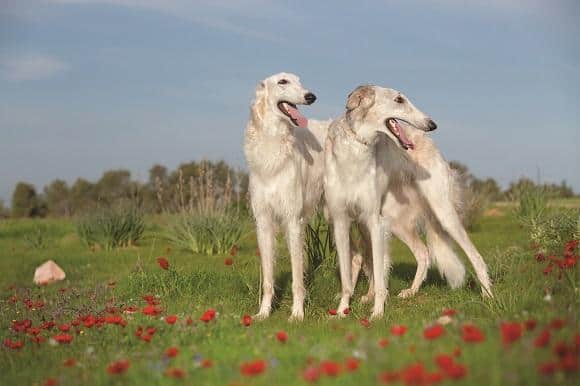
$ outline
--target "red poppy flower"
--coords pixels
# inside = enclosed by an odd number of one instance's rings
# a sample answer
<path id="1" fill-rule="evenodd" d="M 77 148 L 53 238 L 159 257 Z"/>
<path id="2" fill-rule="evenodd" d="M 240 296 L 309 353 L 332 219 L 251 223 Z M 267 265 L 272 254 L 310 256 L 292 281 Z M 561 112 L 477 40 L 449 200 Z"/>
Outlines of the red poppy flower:
<path id="1" fill-rule="evenodd" d="M 231 258 L 225 258 L 224 260 L 224 264 L 227 266 L 229 266 L 233 265 L 233 259 Z"/>
<path id="2" fill-rule="evenodd" d="M 252 323 L 252 319 L 250 315 L 245 315 L 242 317 L 242 321 L 241 321 L 244 326 L 249 327 Z"/>
<path id="3" fill-rule="evenodd" d="M 170 315 L 165 317 L 165 321 L 167 324 L 171 324 L 171 325 L 175 324 L 178 319 L 178 317 L 174 315 Z"/>
<path id="4" fill-rule="evenodd" d="M 544 329 L 535 339 L 534 341 L 534 345 L 536 348 L 540 348 L 545 347 L 550 343 L 551 335 L 550 331 L 548 329 Z"/>
<path id="5" fill-rule="evenodd" d="M 57 342 L 61 344 L 68 344 L 72 342 L 73 338 L 74 337 L 68 334 L 61 334 L 53 337 L 53 339 Z"/>
<path id="6" fill-rule="evenodd" d="M 169 264 L 168 260 L 164 257 L 157 257 L 157 261 L 159 265 L 162 269 L 167 270 L 169 269 Z"/>
<path id="7" fill-rule="evenodd" d="M 329 315 L 337 315 L 337 310 L 335 309 L 332 309 L 328 310 Z"/>
<path id="8" fill-rule="evenodd" d="M 349 308 L 345 308 L 343 311 L 344 316 L 345 315 L 348 315 L 350 313 L 350 309 Z"/>
<path id="9" fill-rule="evenodd" d="M 143 328 L 142 326 L 138 326 L 135 332 L 135 336 L 140 337 L 143 333 Z"/>
<path id="10" fill-rule="evenodd" d="M 445 370 L 447 376 L 455 380 L 464 378 L 467 374 L 467 367 L 461 364 L 454 363 L 452 366 Z"/>
<path id="11" fill-rule="evenodd" d="M 566 355 L 570 352 L 570 353 L 573 351 L 569 350 L 569 349 L 565 342 L 559 341 L 554 347 L 554 354 L 555 354 L 560 357 L 564 357 Z"/>
<path id="12" fill-rule="evenodd" d="M 55 326 L 55 322 L 53 321 L 46 321 L 41 324 L 40 328 L 47 330 L 51 329 Z"/>
<path id="13" fill-rule="evenodd" d="M 439 338 L 439 337 L 445 333 L 445 331 L 442 325 L 438 324 L 435 324 L 426 328 L 425 329 L 423 334 L 425 338 L 431 340 Z"/>
<path id="14" fill-rule="evenodd" d="M 177 356 L 179 353 L 179 349 L 175 347 L 169 347 L 165 352 L 165 356 L 169 358 L 173 358 Z"/>
<path id="15" fill-rule="evenodd" d="M 32 322 L 30 319 L 26 319 L 21 321 L 16 320 L 12 322 L 12 329 L 16 332 L 23 332 L 25 331 L 32 326 Z"/>
<path id="16" fill-rule="evenodd" d="M 544 375 L 549 375 L 554 374 L 558 367 L 558 364 L 554 362 L 545 362 L 547 363 L 542 363 L 538 365 L 538 372 Z"/>
<path id="17" fill-rule="evenodd" d="M 407 385 L 421 385 L 426 383 L 427 373 L 422 363 L 418 363 L 407 366 L 400 373 L 400 379 Z"/>
<path id="18" fill-rule="evenodd" d="M 213 361 L 209 359 L 203 359 L 200 364 L 201 367 L 207 369 L 213 367 Z"/>
<path id="19" fill-rule="evenodd" d="M 529 319 L 524 322 L 525 329 L 528 331 L 534 330 L 536 328 L 537 322 L 535 319 Z"/>
<path id="20" fill-rule="evenodd" d="M 207 323 L 214 319 L 216 315 L 216 310 L 214 309 L 208 309 L 208 310 L 204 312 L 204 313 L 200 318 L 200 320 L 206 323 Z"/>
<path id="21" fill-rule="evenodd" d="M 5 347 L 7 347 L 11 349 L 21 349 L 24 345 L 24 341 L 13 341 L 9 338 L 6 338 L 3 343 Z"/>
<path id="22" fill-rule="evenodd" d="M 45 380 L 44 386 L 54 386 L 58 385 L 58 381 L 54 378 L 49 378 Z"/>
<path id="23" fill-rule="evenodd" d="M 43 343 L 46 339 L 43 336 L 39 335 L 35 335 L 30 338 L 31 342 L 38 344 L 39 344 Z"/>
<path id="24" fill-rule="evenodd" d="M 467 324 L 463 326 L 462 327 L 462 337 L 465 342 L 476 343 L 477 343 L 481 342 L 485 340 L 485 336 L 482 331 L 478 329 L 475 325 Z"/>
<path id="25" fill-rule="evenodd" d="M 75 366 L 77 362 L 75 358 L 68 358 L 63 362 L 63 366 L 67 367 L 71 367 Z"/>
<path id="26" fill-rule="evenodd" d="M 563 328 L 566 323 L 566 321 L 562 319 L 558 318 L 554 318 L 549 324 L 551 328 L 555 330 L 559 330 Z"/>
<path id="27" fill-rule="evenodd" d="M 27 334 L 32 335 L 38 335 L 42 330 L 39 328 L 31 327 L 26 330 Z"/>
<path id="28" fill-rule="evenodd" d="M 389 342 L 390 341 L 386 338 L 382 338 L 378 341 L 378 345 L 380 348 L 384 348 L 388 346 Z"/>
<path id="29" fill-rule="evenodd" d="M 356 371 L 359 368 L 360 362 L 358 359 L 351 357 L 345 359 L 345 368 L 350 372 Z"/>
<path id="30" fill-rule="evenodd" d="M 362 318 L 359 322 L 363 327 L 368 328 L 369 328 L 371 324 L 369 320 L 365 318 L 363 320 Z"/>
<path id="31" fill-rule="evenodd" d="M 156 333 L 156 329 L 157 328 L 149 326 L 151 327 L 147 327 L 146 331 L 147 335 L 154 335 Z"/>
<path id="32" fill-rule="evenodd" d="M 568 352 L 565 356 L 560 359 L 560 367 L 563 371 L 568 372 L 577 372 L 580 366 L 580 361 L 578 360 L 578 356 L 571 352 Z"/>
<path id="33" fill-rule="evenodd" d="M 242 375 L 247 376 L 254 376 L 262 374 L 266 369 L 267 365 L 266 361 L 259 359 L 251 361 L 242 363 L 240 367 L 240 371 Z"/>
<path id="34" fill-rule="evenodd" d="M 152 295 L 144 295 L 142 298 L 150 305 L 158 305 L 159 303 L 158 299 L 154 298 L 156 297 Z"/>
<path id="35" fill-rule="evenodd" d="M 126 372 L 130 366 L 130 362 L 127 360 L 121 360 L 110 363 L 107 367 L 107 372 L 110 374 L 115 375 L 122 374 Z"/>
<path id="36" fill-rule="evenodd" d="M 183 369 L 179 368 L 167 368 L 164 373 L 167 377 L 179 379 L 185 378 L 186 374 L 186 373 Z"/>
<path id="37" fill-rule="evenodd" d="M 286 342 L 288 339 L 288 334 L 284 331 L 278 331 L 276 335 L 277 340 L 282 343 L 286 343 Z"/>
<path id="38" fill-rule="evenodd" d="M 190 326 L 191 325 L 193 324 L 193 319 L 190 317 L 188 317 L 186 321 L 186 325 Z"/>
<path id="39" fill-rule="evenodd" d="M 143 308 L 142 313 L 145 315 L 154 316 L 159 315 L 162 311 L 163 310 L 159 308 L 154 306 L 155 305 L 147 305 L 147 306 Z"/>
<path id="40" fill-rule="evenodd" d="M 397 336 L 403 336 L 407 331 L 407 327 L 403 325 L 394 325 L 396 326 L 392 326 L 390 330 L 392 335 Z"/>
<path id="41" fill-rule="evenodd" d="M 320 370 L 316 367 L 311 366 L 302 371 L 302 375 L 303 379 L 308 382 L 317 382 L 321 375 Z"/>
<path id="42" fill-rule="evenodd" d="M 386 372 L 382 372 L 379 376 L 379 381 L 384 384 L 394 383 L 399 381 L 400 377 L 400 373 L 395 371 L 389 372 L 391 371 L 384 371 Z"/>
<path id="43" fill-rule="evenodd" d="M 452 317 L 456 315 L 457 311 L 454 309 L 444 309 L 442 313 L 443 317 L 444 316 Z"/>
<path id="44" fill-rule="evenodd" d="M 522 335 L 522 325 L 517 322 L 502 322 L 500 326 L 502 339 L 504 345 L 509 345 L 520 339 Z"/>
<path id="45" fill-rule="evenodd" d="M 338 375 L 341 371 L 341 367 L 339 363 L 333 361 L 327 360 L 326 361 L 322 361 L 319 366 L 320 371 L 321 371 L 324 375 L 333 377 Z"/>
<path id="46" fill-rule="evenodd" d="M 435 362 L 440 369 L 444 370 L 451 367 L 455 362 L 453 357 L 449 355 L 445 354 L 440 354 L 435 357 Z"/>
<path id="47" fill-rule="evenodd" d="M 234 255 L 235 257 L 238 253 L 239 248 L 237 244 L 234 244 L 230 250 L 230 256 L 234 257 Z"/>

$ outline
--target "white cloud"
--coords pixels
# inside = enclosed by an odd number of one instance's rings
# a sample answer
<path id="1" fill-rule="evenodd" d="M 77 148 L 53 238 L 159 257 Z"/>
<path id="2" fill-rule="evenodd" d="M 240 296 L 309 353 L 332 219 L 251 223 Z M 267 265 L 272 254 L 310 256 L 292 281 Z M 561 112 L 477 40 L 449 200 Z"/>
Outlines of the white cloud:
<path id="1" fill-rule="evenodd" d="M 53 77 L 69 69 L 69 65 L 56 57 L 48 55 L 32 54 L 23 56 L 8 58 L 0 58 L 0 75 L 4 80 L 13 81 L 24 81 L 45 79 Z"/>

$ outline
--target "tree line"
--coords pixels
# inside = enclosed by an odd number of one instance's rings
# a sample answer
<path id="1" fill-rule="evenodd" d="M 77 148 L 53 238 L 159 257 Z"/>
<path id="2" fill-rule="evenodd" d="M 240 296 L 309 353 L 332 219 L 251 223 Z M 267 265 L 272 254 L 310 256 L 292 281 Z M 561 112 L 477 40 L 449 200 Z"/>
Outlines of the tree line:
<path id="1" fill-rule="evenodd" d="M 123 169 L 105 171 L 98 181 L 92 182 L 80 177 L 71 186 L 61 179 L 56 179 L 44 187 L 41 192 L 37 192 L 33 184 L 22 182 L 17 183 L 12 195 L 11 207 L 7 208 L 0 200 L 0 217 L 67 217 L 79 215 L 98 206 L 111 206 L 124 201 L 129 201 L 136 204 L 146 213 L 174 212 L 188 205 L 194 205 L 199 198 L 210 195 L 219 201 L 224 195 L 234 195 L 236 200 L 246 200 L 248 188 L 248 176 L 246 172 L 232 167 L 224 161 L 211 161 L 203 160 L 184 163 L 171 171 L 165 166 L 157 164 L 150 167 L 148 180 L 144 182 L 133 179 L 129 170 Z M 531 189 L 543 189 L 548 198 L 558 198 L 573 197 L 575 193 L 565 180 L 559 184 L 547 183 L 539 184 L 525 176 L 511 183 L 506 190 L 502 190 L 496 180 L 492 178 L 480 179 L 473 175 L 466 166 L 453 160 L 449 165 L 457 171 L 463 188 L 487 197 L 487 201 L 517 200 L 524 191 Z"/>
<path id="2" fill-rule="evenodd" d="M 9 217 L 67 217 L 80 215 L 97 207 L 110 207 L 126 201 L 136 205 L 146 213 L 159 213 L 163 211 L 173 212 L 186 205 L 193 204 L 201 196 L 211 195 L 218 201 L 226 194 L 233 195 L 236 200 L 245 200 L 248 188 L 248 176 L 246 172 L 232 167 L 224 161 L 211 161 L 203 160 L 184 163 L 171 171 L 163 165 L 155 164 L 149 170 L 148 180 L 144 182 L 132 178 L 131 172 L 125 169 L 107 170 L 95 183 L 79 177 L 72 185 L 61 179 L 55 179 L 43 188 L 42 192 L 37 192 L 35 186 L 27 182 L 18 182 L 13 191 L 10 210 L 0 202 L 0 216 Z"/>

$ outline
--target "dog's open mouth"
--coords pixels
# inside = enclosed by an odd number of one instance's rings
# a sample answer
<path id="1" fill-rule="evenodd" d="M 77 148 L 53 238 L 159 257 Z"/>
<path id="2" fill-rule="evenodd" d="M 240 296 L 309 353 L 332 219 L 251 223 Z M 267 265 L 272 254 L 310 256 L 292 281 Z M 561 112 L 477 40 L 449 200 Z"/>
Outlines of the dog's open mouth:
<path id="1" fill-rule="evenodd" d="M 411 149 L 413 150 L 415 146 L 413 142 L 406 136 L 404 131 L 399 124 L 405 121 L 394 118 L 388 118 L 385 123 L 389 130 L 396 136 L 399 141 L 400 145 L 406 150 Z"/>
<path id="2" fill-rule="evenodd" d="M 298 110 L 295 104 L 286 101 L 282 101 L 277 104 L 279 110 L 291 120 L 293 124 L 299 127 L 303 128 L 307 128 L 308 123 L 308 119 L 303 116 Z"/>

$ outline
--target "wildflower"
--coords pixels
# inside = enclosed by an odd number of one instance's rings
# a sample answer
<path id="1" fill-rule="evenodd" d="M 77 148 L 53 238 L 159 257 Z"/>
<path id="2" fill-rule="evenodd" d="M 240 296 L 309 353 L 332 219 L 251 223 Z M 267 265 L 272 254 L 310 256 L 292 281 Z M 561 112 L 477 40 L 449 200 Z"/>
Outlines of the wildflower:
<path id="1" fill-rule="evenodd" d="M 333 361 L 328 360 L 320 363 L 320 371 L 327 376 L 331 376 L 332 377 L 336 376 L 341 372 L 341 368 L 339 364 Z"/>
<path id="2" fill-rule="evenodd" d="M 537 325 L 537 321 L 534 319 L 529 319 L 524 322 L 525 329 L 528 331 L 534 330 L 535 329 Z"/>
<path id="3" fill-rule="evenodd" d="M 207 369 L 213 367 L 213 361 L 209 359 L 203 359 L 200 364 L 201 367 Z"/>
<path id="4" fill-rule="evenodd" d="M 284 331 L 278 331 L 276 335 L 277 340 L 282 343 L 286 343 L 288 339 L 288 334 Z"/>
<path id="5" fill-rule="evenodd" d="M 244 326 L 249 327 L 252 323 L 252 319 L 250 315 L 245 315 L 242 317 L 242 321 L 241 321 Z"/>
<path id="6" fill-rule="evenodd" d="M 337 310 L 335 309 L 332 309 L 328 310 L 329 315 L 335 316 L 336 314 L 337 316 Z"/>
<path id="7" fill-rule="evenodd" d="M 230 250 L 230 256 L 234 257 L 235 256 L 237 255 L 239 248 L 237 244 L 234 244 Z"/>
<path id="8" fill-rule="evenodd" d="M 554 373 L 557 369 L 558 365 L 554 362 L 546 362 L 538 365 L 538 372 L 544 375 L 550 375 Z"/>
<path id="9" fill-rule="evenodd" d="M 57 335 L 52 338 L 57 342 L 61 344 L 68 344 L 72 342 L 73 338 L 71 335 L 64 333 L 63 334 Z"/>
<path id="10" fill-rule="evenodd" d="M 206 323 L 207 323 L 214 319 L 216 315 L 216 310 L 214 309 L 208 309 L 208 310 L 204 312 L 204 313 L 200 318 L 200 320 Z"/>
<path id="11" fill-rule="evenodd" d="M 367 319 L 365 318 L 360 320 L 360 324 L 364 327 L 369 328 L 370 326 L 370 321 Z"/>
<path id="12" fill-rule="evenodd" d="M 21 349 L 24 345 L 24 341 L 13 341 L 9 338 L 6 338 L 3 343 L 5 347 L 7 347 L 11 349 L 16 349 L 14 350 Z"/>
<path id="13" fill-rule="evenodd" d="M 242 375 L 247 376 L 254 376 L 262 374 L 266 369 L 267 365 L 266 361 L 259 359 L 251 361 L 242 363 L 240 367 L 240 371 Z"/>
<path id="14" fill-rule="evenodd" d="M 115 375 L 122 374 L 126 372 L 130 366 L 130 362 L 127 360 L 121 360 L 110 363 L 107 367 L 107 372 L 110 374 Z"/>
<path id="15" fill-rule="evenodd" d="M 344 316 L 345 315 L 348 315 L 350 313 L 350 309 L 349 308 L 345 308 L 343 311 Z"/>
<path id="16" fill-rule="evenodd" d="M 167 368 L 164 374 L 168 377 L 179 379 L 185 378 L 186 374 L 184 370 L 180 368 Z"/>
<path id="17" fill-rule="evenodd" d="M 227 266 L 229 266 L 233 265 L 233 259 L 231 258 L 225 258 L 224 260 L 224 264 Z"/>
<path id="18" fill-rule="evenodd" d="M 395 336 L 403 336 L 407 331 L 407 327 L 403 325 L 394 325 L 396 326 L 392 326 L 390 330 L 392 335 Z"/>
<path id="19" fill-rule="evenodd" d="M 423 334 L 425 339 L 433 340 L 438 338 L 445 333 L 444 327 L 439 324 L 435 324 L 431 326 L 426 328 L 425 329 Z"/>
<path id="20" fill-rule="evenodd" d="M 43 386 L 54 386 L 58 385 L 58 381 L 54 378 L 47 378 Z"/>
<path id="21" fill-rule="evenodd" d="M 465 324 L 467 325 L 462 326 L 462 337 L 465 342 L 476 343 L 477 343 L 481 342 L 485 340 L 485 336 L 475 325 L 469 324 Z"/>
<path id="22" fill-rule="evenodd" d="M 345 368 L 350 372 L 356 371 L 359 368 L 360 362 L 358 359 L 351 357 L 345 359 Z"/>
<path id="23" fill-rule="evenodd" d="M 379 380 L 380 382 L 385 384 L 392 383 L 399 381 L 400 377 L 400 373 L 395 371 L 389 372 L 391 371 L 384 371 L 386 372 L 382 372 L 379 376 Z"/>
<path id="24" fill-rule="evenodd" d="M 549 325 L 554 330 L 558 330 L 562 329 L 566 322 L 565 320 L 558 318 L 556 318 L 552 320 Z"/>
<path id="25" fill-rule="evenodd" d="M 520 339 L 522 335 L 522 327 L 520 323 L 516 322 L 502 322 L 500 327 L 501 331 L 502 341 L 505 345 L 509 345 Z"/>
<path id="26" fill-rule="evenodd" d="M 174 315 L 170 315 L 165 317 L 165 321 L 167 324 L 171 324 L 171 325 L 175 324 L 178 319 L 178 317 Z"/>
<path id="27" fill-rule="evenodd" d="M 158 264 L 162 269 L 167 270 L 169 269 L 169 261 L 164 257 L 157 257 L 157 260 Z"/>
<path id="28" fill-rule="evenodd" d="M 163 310 L 159 308 L 154 306 L 155 305 L 147 305 L 147 306 L 143 308 L 142 312 L 144 315 L 153 316 L 159 315 L 162 311 Z"/>
<path id="29" fill-rule="evenodd" d="M 384 348 L 388 346 L 389 342 L 390 341 L 386 338 L 382 338 L 378 341 L 378 345 L 380 348 Z"/>
<path id="30" fill-rule="evenodd" d="M 321 375 L 320 371 L 317 367 L 309 366 L 302 372 L 302 376 L 305 381 L 310 382 L 315 382 L 319 379 Z"/>
<path id="31" fill-rule="evenodd" d="M 536 348 L 540 348 L 545 347 L 550 343 L 551 335 L 550 331 L 548 329 L 544 329 L 536 338 L 534 341 L 534 345 Z"/>
<path id="32" fill-rule="evenodd" d="M 452 317 L 456 315 L 457 311 L 454 309 L 444 309 L 442 313 L 443 317 L 444 316 Z"/>
<path id="33" fill-rule="evenodd" d="M 71 367 L 75 366 L 77 362 L 75 358 L 68 358 L 63 362 L 63 366 L 67 367 Z"/>
<path id="34" fill-rule="evenodd" d="M 165 352 L 165 356 L 169 358 L 173 358 L 177 356 L 179 353 L 179 349 L 175 347 L 169 347 Z"/>

